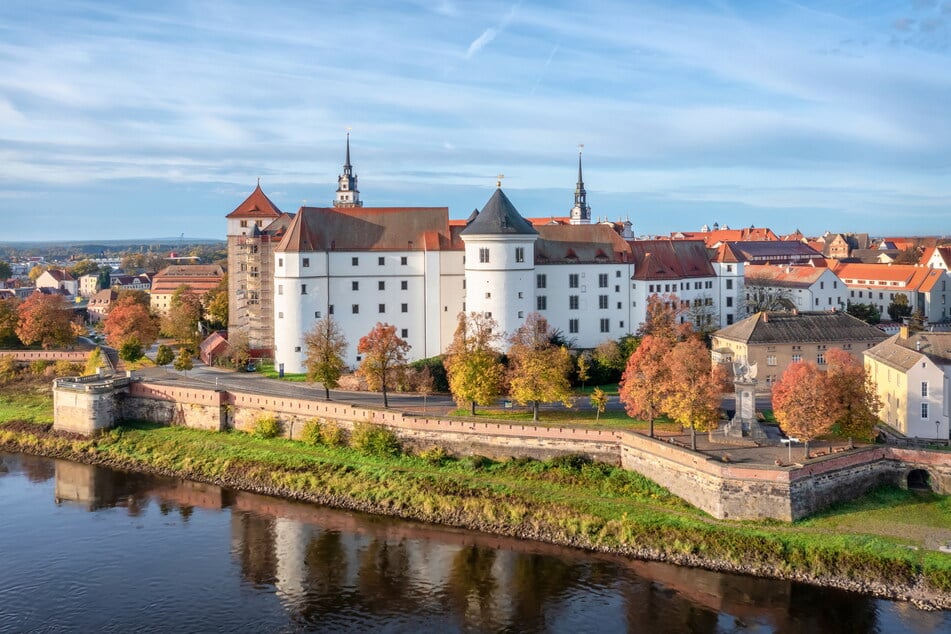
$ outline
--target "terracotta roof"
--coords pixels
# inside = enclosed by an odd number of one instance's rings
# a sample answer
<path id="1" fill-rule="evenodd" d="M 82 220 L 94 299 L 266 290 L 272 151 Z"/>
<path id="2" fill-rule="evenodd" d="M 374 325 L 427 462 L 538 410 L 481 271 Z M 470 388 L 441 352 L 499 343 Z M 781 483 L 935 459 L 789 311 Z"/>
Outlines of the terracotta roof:
<path id="1" fill-rule="evenodd" d="M 936 252 L 941 260 L 944 262 L 945 266 L 951 268 L 951 246 L 939 246 L 937 247 L 930 247 L 925 249 L 919 261 L 920 264 L 927 265 L 929 261 Z"/>
<path id="2" fill-rule="evenodd" d="M 46 271 L 54 280 L 59 282 L 68 281 L 75 281 L 71 274 L 68 271 L 59 269 L 50 269 Z"/>
<path id="3" fill-rule="evenodd" d="M 302 207 L 290 223 L 276 251 L 281 252 L 305 252 L 329 250 L 350 251 L 394 250 L 444 250 L 462 247 L 453 242 L 448 220 L 448 208 L 411 207 L 407 208 L 342 207 L 322 208 Z"/>
<path id="4" fill-rule="evenodd" d="M 265 195 L 258 183 L 252 193 L 225 218 L 276 218 L 282 213 L 278 207 Z"/>
<path id="5" fill-rule="evenodd" d="M 737 263 L 742 261 L 732 247 L 730 243 L 721 243 L 715 250 L 710 260 L 719 263 Z"/>
<path id="6" fill-rule="evenodd" d="M 611 227 L 603 225 L 576 225 L 546 224 L 535 226 L 540 238 L 535 243 L 535 264 L 614 262 L 630 262 L 630 247 Z"/>
<path id="7" fill-rule="evenodd" d="M 461 235 L 537 235 L 537 232 L 530 222 L 525 220 L 500 188 L 496 188 L 486 204 L 475 219 L 465 228 Z"/>
<path id="8" fill-rule="evenodd" d="M 951 333 L 943 332 L 917 332 L 903 339 L 900 334 L 891 337 L 885 341 L 865 351 L 866 355 L 887 365 L 903 371 L 909 370 L 925 357 L 938 365 L 951 365 Z"/>
<path id="9" fill-rule="evenodd" d="M 929 292 L 943 276 L 943 270 L 914 265 L 847 263 L 840 263 L 834 266 L 833 270 L 847 285 L 894 290 L 897 289 L 921 292 Z"/>
<path id="10" fill-rule="evenodd" d="M 694 239 L 703 240 L 708 247 L 714 247 L 723 242 L 730 241 L 775 241 L 779 239 L 769 228 L 764 228 L 750 227 L 739 229 L 715 229 L 710 231 L 690 232 L 676 232 L 671 234 L 672 236 L 677 235 L 689 240 Z"/>
<path id="11" fill-rule="evenodd" d="M 88 308 L 108 307 L 118 296 L 118 292 L 112 289 L 104 289 L 91 296 L 88 302 Z"/>
<path id="12" fill-rule="evenodd" d="M 708 251 L 702 241 L 696 240 L 655 239 L 657 240 L 646 240 L 628 241 L 634 263 L 634 273 L 631 279 L 644 280 L 664 280 L 686 278 L 716 276 L 710 261 Z"/>
<path id="13" fill-rule="evenodd" d="M 875 343 L 885 339 L 886 335 L 880 330 L 844 312 L 759 312 L 716 332 L 714 336 L 750 344 L 792 343 L 857 342 Z"/>
<path id="14" fill-rule="evenodd" d="M 223 277 L 224 273 L 220 265 L 175 265 L 169 266 L 155 274 L 152 281 L 151 291 L 153 295 L 174 293 L 180 286 L 185 285 L 191 289 L 192 293 L 201 294 L 213 289 L 218 285 Z"/>
<path id="15" fill-rule="evenodd" d="M 798 288 L 807 288 L 816 282 L 828 269 L 824 267 L 817 267 L 806 265 L 779 265 L 746 265 L 744 271 L 745 279 L 755 279 L 767 281 L 772 286 Z"/>
<path id="16" fill-rule="evenodd" d="M 570 225 L 571 217 L 561 217 L 552 216 L 548 217 L 529 218 L 527 219 L 533 226 L 548 225 Z"/>

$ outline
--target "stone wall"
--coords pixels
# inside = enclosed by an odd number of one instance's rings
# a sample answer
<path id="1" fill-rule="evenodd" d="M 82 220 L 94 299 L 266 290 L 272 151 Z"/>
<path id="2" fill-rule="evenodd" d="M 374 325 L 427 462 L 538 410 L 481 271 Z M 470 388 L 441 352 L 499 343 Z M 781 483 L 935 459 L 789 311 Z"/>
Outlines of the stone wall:
<path id="1" fill-rule="evenodd" d="M 58 351 L 60 350 L 0 350 L 0 357 L 7 356 L 12 356 L 17 362 L 24 363 L 28 363 L 40 360 L 53 362 L 63 360 L 75 363 L 85 364 L 91 352 L 90 350 Z"/>
<path id="2" fill-rule="evenodd" d="M 58 430 L 86 435 L 92 435 L 100 431 L 111 428 L 121 416 L 117 415 L 116 406 L 118 394 L 112 390 L 104 390 L 54 389 L 54 426 Z"/>

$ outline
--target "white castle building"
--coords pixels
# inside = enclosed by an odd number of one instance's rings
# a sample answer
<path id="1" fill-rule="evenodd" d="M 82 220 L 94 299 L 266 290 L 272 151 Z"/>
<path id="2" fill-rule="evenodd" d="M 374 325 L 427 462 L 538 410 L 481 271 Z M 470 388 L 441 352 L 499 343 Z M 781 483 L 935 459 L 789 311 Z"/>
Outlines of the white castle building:
<path id="1" fill-rule="evenodd" d="M 448 207 L 367 207 L 362 204 L 352 168 L 348 137 L 347 158 L 333 207 L 302 207 L 276 235 L 281 239 L 273 251 L 273 358 L 288 372 L 303 372 L 306 353 L 304 335 L 318 319 L 331 314 L 344 329 L 348 342 L 347 361 L 352 367 L 360 362 L 356 343 L 379 322 L 391 323 L 410 345 L 412 359 L 440 355 L 451 343 L 460 311 L 489 314 L 507 336 L 516 330 L 531 312 L 539 312 L 578 349 L 591 349 L 605 341 L 636 332 L 644 317 L 649 296 L 675 294 L 685 309 L 682 319 L 719 327 L 742 317 L 743 265 L 728 248 L 709 252 L 700 240 L 633 240 L 630 223 L 591 223 L 582 176 L 580 157 L 575 203 L 568 218 L 526 219 L 498 185 L 481 211 L 475 212 L 466 220 L 450 220 Z M 241 232 L 239 220 L 229 215 L 229 231 Z"/>

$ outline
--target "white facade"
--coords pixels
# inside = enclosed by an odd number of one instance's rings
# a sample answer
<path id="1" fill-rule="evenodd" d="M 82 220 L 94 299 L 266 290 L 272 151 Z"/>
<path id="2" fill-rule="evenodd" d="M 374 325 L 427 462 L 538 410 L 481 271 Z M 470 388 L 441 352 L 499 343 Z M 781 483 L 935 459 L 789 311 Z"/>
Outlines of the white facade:
<path id="1" fill-rule="evenodd" d="M 535 310 L 534 242 L 537 235 L 484 235 L 464 236 L 465 250 L 466 310 L 483 314 L 497 321 L 499 331 L 505 337 L 510 336 L 520 327 L 527 315 Z"/>

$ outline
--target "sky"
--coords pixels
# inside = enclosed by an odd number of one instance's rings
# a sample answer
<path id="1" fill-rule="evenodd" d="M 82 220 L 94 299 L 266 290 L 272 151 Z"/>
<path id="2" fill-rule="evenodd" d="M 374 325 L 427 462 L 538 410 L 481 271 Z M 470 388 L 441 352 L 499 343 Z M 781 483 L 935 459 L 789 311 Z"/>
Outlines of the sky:
<path id="1" fill-rule="evenodd" d="M 343 160 L 346 129 L 352 129 L 352 160 L 366 206 L 448 206 L 451 218 L 464 218 L 487 201 L 501 172 L 505 191 L 524 217 L 566 216 L 573 203 L 579 145 L 583 144 L 585 186 L 594 219 L 631 220 L 638 235 L 657 235 L 709 225 L 768 226 L 777 232 L 866 231 L 878 236 L 951 234 L 951 0 L 770 2 L 519 1 L 244 2 L 240 1 L 80 2 L 65 0 L 4 0 L 0 5 L 0 241 L 166 237 L 224 238 L 226 216 L 252 191 L 256 181 L 283 211 L 331 204 Z"/>

